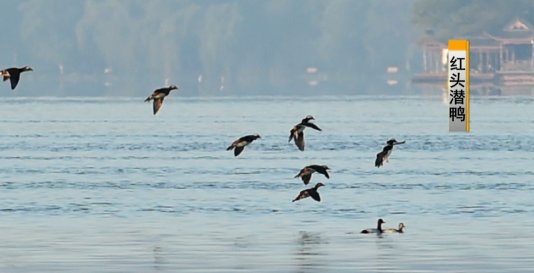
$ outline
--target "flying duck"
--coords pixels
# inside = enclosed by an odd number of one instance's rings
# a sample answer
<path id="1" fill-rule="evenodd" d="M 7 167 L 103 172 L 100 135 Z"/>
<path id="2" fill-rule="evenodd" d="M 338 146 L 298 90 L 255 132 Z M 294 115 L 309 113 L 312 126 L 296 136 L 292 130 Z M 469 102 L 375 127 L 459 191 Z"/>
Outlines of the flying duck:
<path id="1" fill-rule="evenodd" d="M 327 171 L 329 167 L 325 165 L 309 165 L 300 170 L 300 172 L 293 178 L 301 177 L 301 178 L 305 185 L 307 185 L 310 181 L 311 177 L 314 172 L 317 172 L 322 174 L 327 178 L 329 179 L 329 175 Z"/>
<path id="2" fill-rule="evenodd" d="M 288 142 L 291 142 L 292 138 L 294 141 L 299 150 L 304 151 L 305 142 L 304 141 L 304 136 L 303 132 L 306 127 L 309 127 L 319 131 L 322 131 L 318 126 L 313 123 L 309 122 L 312 120 L 315 120 L 313 116 L 309 115 L 308 115 L 303 119 L 302 119 L 300 123 L 294 126 L 290 131 L 289 139 Z"/>
<path id="3" fill-rule="evenodd" d="M 384 220 L 380 218 L 377 222 L 377 228 L 370 228 L 362 230 L 361 233 L 368 234 L 373 233 L 380 234 L 381 234 L 385 231 L 382 228 L 382 224 L 386 222 L 382 221 Z"/>
<path id="4" fill-rule="evenodd" d="M 32 67 L 27 66 L 23 66 L 25 67 L 19 68 L 14 67 L 5 69 L 1 71 L 0 72 L 1 76 L 3 77 L 3 81 L 5 81 L 9 79 L 11 84 L 11 88 L 13 91 L 16 87 L 20 79 L 20 74 L 23 72 L 29 71 L 33 71 Z"/>
<path id="5" fill-rule="evenodd" d="M 153 112 L 154 116 L 158 112 L 162 105 L 165 97 L 169 95 L 169 94 L 172 90 L 176 90 L 179 88 L 175 85 L 171 85 L 168 87 L 166 87 L 154 90 L 152 94 L 145 99 L 145 102 L 150 102 L 148 101 L 153 100 Z"/>
<path id="6" fill-rule="evenodd" d="M 391 228 L 387 228 L 382 231 L 385 233 L 404 233 L 405 225 L 403 223 L 399 223 L 398 228 L 399 229 Z"/>
<path id="7" fill-rule="evenodd" d="M 304 198 L 311 197 L 316 201 L 320 202 L 321 200 L 320 196 L 318 192 L 318 188 L 322 186 L 324 186 L 325 185 L 321 183 L 317 183 L 313 188 L 306 189 L 301 191 L 298 195 L 292 202 L 294 202 Z"/>
<path id="8" fill-rule="evenodd" d="M 262 137 L 259 136 L 261 135 L 256 134 L 254 135 L 250 135 L 244 136 L 234 141 L 226 150 L 229 150 L 234 149 L 234 155 L 237 156 L 242 152 L 245 146 L 246 146 L 255 140 Z"/>
<path id="9" fill-rule="evenodd" d="M 394 139 L 391 139 L 387 141 L 386 145 L 381 152 L 378 153 L 375 162 L 375 167 L 380 167 L 383 165 L 384 161 L 389 162 L 388 160 L 391 153 L 394 145 L 402 144 L 406 143 L 404 142 L 406 141 L 398 142 Z"/>

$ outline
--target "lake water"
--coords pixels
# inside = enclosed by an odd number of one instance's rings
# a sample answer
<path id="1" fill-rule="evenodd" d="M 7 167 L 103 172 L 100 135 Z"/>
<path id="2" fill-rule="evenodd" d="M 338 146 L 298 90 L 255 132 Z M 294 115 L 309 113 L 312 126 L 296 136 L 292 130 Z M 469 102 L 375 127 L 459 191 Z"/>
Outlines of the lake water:
<path id="1" fill-rule="evenodd" d="M 317 97 L 309 99 L 295 98 L 182 98 L 176 94 L 169 97 L 158 115 L 152 116 L 151 105 L 143 103 L 143 98 L 4 98 L 0 103 L 0 272 L 503 272 L 533 272 L 534 262 L 534 99 L 529 97 L 488 97 L 472 99 L 471 133 L 448 133 L 448 109 L 440 97 Z M 310 164 L 327 164 L 331 169 L 330 179 L 314 174 L 311 184 L 322 181 L 326 186 L 319 189 L 323 202 L 306 199 L 294 203 L 290 201 L 306 186 L 294 177 L 301 168 Z M 313 114 L 323 131 L 306 130 L 306 150 L 301 152 L 287 140 L 290 128 L 308 114 Z M 384 218 L 387 227 L 396 227 L 399 222 L 407 224 L 406 233 L 380 236 L 359 234 L 360 229 L 376 226 L 377 218 Z M 375 155 L 392 136 L 407 143 L 395 147 L 389 162 L 381 168 L 374 168 Z M 237 137 L 258 132 L 263 137 L 249 145 L 237 159 L 225 148 Z"/>

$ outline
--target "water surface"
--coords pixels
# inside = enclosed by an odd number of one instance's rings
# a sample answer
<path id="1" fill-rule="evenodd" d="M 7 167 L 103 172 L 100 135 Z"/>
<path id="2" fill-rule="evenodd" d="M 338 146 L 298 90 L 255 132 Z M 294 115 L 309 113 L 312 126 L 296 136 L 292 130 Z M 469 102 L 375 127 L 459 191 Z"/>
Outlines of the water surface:
<path id="1" fill-rule="evenodd" d="M 153 117 L 151 106 L 138 98 L 33 98 L 7 98 L 0 103 L 0 272 L 531 272 L 534 267 L 534 189 L 532 164 L 534 156 L 534 99 L 526 97 L 488 97 L 472 99 L 471 134 L 448 133 L 447 107 L 439 97 L 318 97 L 305 100 L 292 98 L 225 98 L 209 99 L 168 97 L 159 114 Z M 292 203 L 292 199 L 306 186 L 292 177 L 307 164 L 325 164 L 331 167 L 331 179 L 313 175 L 312 184 L 323 181 L 320 203 L 307 199 Z M 306 151 L 301 152 L 287 140 L 290 128 L 308 114 L 313 114 L 322 132 L 306 130 Z M 381 216 L 391 228 L 404 221 L 407 233 L 380 236 L 358 234 L 361 229 L 375 226 Z M 379 169 L 374 167 L 375 156 L 391 136 L 407 142 L 395 148 L 389 162 Z M 236 158 L 225 148 L 237 137 L 258 132 L 262 136 Z"/>

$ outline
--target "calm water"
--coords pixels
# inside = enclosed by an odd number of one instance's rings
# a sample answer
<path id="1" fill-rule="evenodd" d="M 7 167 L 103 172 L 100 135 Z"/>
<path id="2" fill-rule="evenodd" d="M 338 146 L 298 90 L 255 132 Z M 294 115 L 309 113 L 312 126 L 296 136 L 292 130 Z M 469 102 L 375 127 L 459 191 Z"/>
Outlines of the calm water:
<path id="1" fill-rule="evenodd" d="M 0 102 L 0 272 L 533 272 L 534 258 L 534 100 L 530 98 L 473 98 L 472 103 L 472 134 L 448 134 L 447 107 L 439 97 L 324 97 L 307 100 L 280 98 L 187 99 L 171 95 L 157 116 L 151 115 L 151 105 L 142 103 L 143 98 L 104 99 L 8 98 Z M 330 180 L 314 175 L 311 183 L 322 182 L 327 186 L 320 189 L 322 203 L 307 199 L 294 203 L 290 202 L 305 186 L 293 176 L 307 164 L 326 164 L 332 169 Z M 313 114 L 323 131 L 306 130 L 306 151 L 302 152 L 287 142 L 289 129 L 307 114 Z M 380 216 L 389 228 L 401 222 L 407 225 L 406 233 L 379 237 L 359 234 L 360 229 L 374 226 Z M 374 168 L 375 155 L 391 136 L 407 143 L 396 147 L 388 163 L 381 169 Z M 237 158 L 224 149 L 237 137 L 254 133 L 263 135 Z"/>

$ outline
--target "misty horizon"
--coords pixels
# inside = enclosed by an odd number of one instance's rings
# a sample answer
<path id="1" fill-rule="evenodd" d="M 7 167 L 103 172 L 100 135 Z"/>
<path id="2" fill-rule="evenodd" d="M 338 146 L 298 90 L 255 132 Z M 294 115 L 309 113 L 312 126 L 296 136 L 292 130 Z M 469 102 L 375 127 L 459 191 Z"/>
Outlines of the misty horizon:
<path id="1" fill-rule="evenodd" d="M 386 87 L 386 69 L 390 66 L 400 67 L 403 73 L 407 65 L 409 42 L 413 34 L 410 18 L 412 1 L 384 1 L 379 4 L 369 1 L 152 1 L 75 1 L 57 0 L 51 6 L 46 0 L 4 2 L 1 12 L 2 24 L 14 26 L 6 31 L 0 47 L 1 68 L 30 65 L 35 71 L 24 74 L 15 94 L 3 86 L 2 96 L 135 96 L 145 95 L 157 88 L 171 84 L 179 85 L 183 96 L 237 95 L 317 95 L 360 94 L 373 89 L 378 92 Z M 379 9 L 385 16 L 378 18 L 370 15 Z"/>
<path id="2" fill-rule="evenodd" d="M 422 44 L 426 41 L 442 41 L 452 37 L 475 37 L 487 32 L 500 31 L 506 22 L 519 17 L 532 21 L 534 5 L 527 1 L 515 1 L 516 5 L 509 5 L 500 1 L 452 2 L 405 0 L 366 1 L 274 0 L 270 1 L 212 0 L 150 1 L 27 0 L 4 2 L 0 13 L 0 19 L 3 26 L 3 39 L 0 45 L 0 69 L 30 65 L 35 71 L 25 73 L 16 91 L 12 92 L 7 84 L 2 85 L 0 96 L 146 96 L 155 89 L 172 84 L 180 86 L 180 96 L 288 96 L 382 94 L 396 94 L 407 95 L 420 94 L 411 83 L 412 76 L 423 69 Z M 449 11 L 460 10 L 463 17 Z"/>

